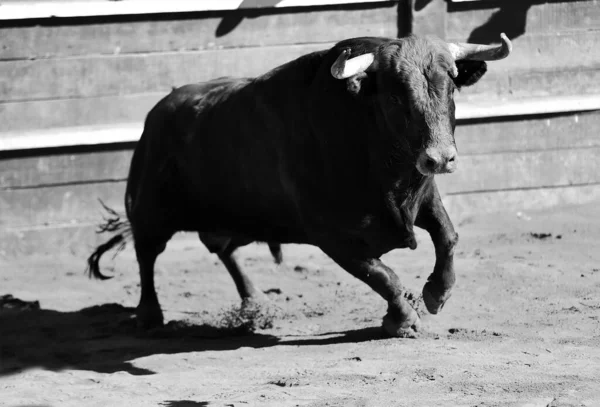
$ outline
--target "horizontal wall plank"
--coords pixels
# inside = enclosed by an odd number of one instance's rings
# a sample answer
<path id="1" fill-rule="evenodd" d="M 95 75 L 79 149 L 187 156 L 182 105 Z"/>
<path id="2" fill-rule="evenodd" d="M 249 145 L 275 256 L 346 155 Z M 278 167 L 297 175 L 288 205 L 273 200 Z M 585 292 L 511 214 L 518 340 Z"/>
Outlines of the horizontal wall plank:
<path id="1" fill-rule="evenodd" d="M 133 149 L 85 152 L 73 154 L 60 154 L 0 159 L 0 190 L 7 189 L 29 188 L 74 183 L 87 183 L 99 181 L 108 181 L 123 180 L 127 179 Z"/>
<path id="2" fill-rule="evenodd" d="M 397 22 L 396 5 L 392 2 L 367 5 L 352 5 L 338 6 L 334 9 L 287 12 L 271 9 L 259 12 L 249 9 L 218 14 L 205 13 L 193 18 L 179 19 L 175 18 L 150 21 L 124 21 L 90 24 L 35 25 L 0 28 L 0 59 L 50 58 L 87 55 L 102 55 L 179 51 L 312 43 L 332 42 L 358 36 L 384 36 L 395 37 L 397 33 Z"/>
<path id="3" fill-rule="evenodd" d="M 143 129 L 143 121 L 98 126 L 87 126 L 56 128 L 23 132 L 0 132 L 0 151 L 7 151 L 76 146 L 84 146 L 123 143 L 130 143 L 138 141 Z M 493 96 L 488 100 L 469 101 L 458 100 L 456 110 L 456 117 L 458 121 L 474 119 L 539 115 L 593 111 L 600 110 L 600 95 L 589 95 L 569 96 L 505 100 L 498 100 L 498 96 Z"/>
<path id="4" fill-rule="evenodd" d="M 102 199 L 107 205 L 121 211 L 124 206 L 124 200 L 125 182 L 110 182 L 108 183 L 99 183 L 46 187 L 29 189 L 9 190 L 0 190 L 0 228 L 7 228 L 23 226 L 40 226 L 56 224 L 71 224 L 79 222 L 98 222 L 102 220 L 103 211 L 98 199 Z"/>
<path id="5" fill-rule="evenodd" d="M 54 254 L 58 253 L 75 255 L 81 258 L 81 277 L 86 269 L 86 260 L 99 244 L 103 243 L 110 238 L 110 234 L 96 234 L 97 224 L 89 224 L 74 223 L 70 225 L 51 225 L 43 227 L 5 228 L 0 229 L 0 257 L 15 256 L 25 256 L 33 254 Z"/>
<path id="6" fill-rule="evenodd" d="M 329 48 L 332 44 L 310 44 L 306 45 L 248 48 L 175 53 L 162 53 L 118 56 L 85 57 L 24 61 L 8 61 L 0 62 L 0 97 L 4 101 L 24 101 L 29 100 L 120 95 L 149 92 L 170 91 L 171 87 L 226 76 L 256 76 L 307 53 Z"/>
<path id="7" fill-rule="evenodd" d="M 542 72 L 534 70 L 517 74 L 512 74 L 509 76 L 510 86 L 510 94 L 516 97 L 560 95 L 574 95 L 595 94 L 600 93 L 600 66 L 588 69 L 581 68 L 570 70 L 557 70 Z"/>
<path id="8" fill-rule="evenodd" d="M 463 41 L 467 40 L 473 30 L 487 22 L 495 13 L 494 22 L 489 24 L 490 30 L 497 30 L 509 33 L 525 30 L 527 34 L 548 33 L 594 30 L 600 29 L 600 1 L 594 0 L 592 1 L 562 2 L 545 2 L 541 4 L 533 4 L 528 8 L 521 2 L 514 2 L 512 6 L 508 4 L 503 7 L 502 18 L 497 14 L 500 8 L 480 8 L 471 10 L 455 11 L 447 13 L 446 33 L 448 38 L 459 39 Z"/>
<path id="9" fill-rule="evenodd" d="M 118 123 L 137 122 L 141 125 L 150 109 L 168 92 L 149 93 L 76 99 L 40 100 L 36 101 L 22 102 L 0 103 L 0 132 L 14 132 L 61 127 L 92 126 Z"/>
<path id="10" fill-rule="evenodd" d="M 483 100 L 491 100 L 521 98 L 595 94 L 600 94 L 600 68 L 574 68 L 567 70 L 555 70 L 541 71 L 535 70 L 512 72 L 514 71 L 504 71 L 491 63 L 488 67 L 488 73 L 475 85 L 462 89 L 456 100 L 472 101 Z"/>
<path id="11" fill-rule="evenodd" d="M 455 136 L 460 156 L 511 152 L 540 151 L 558 149 L 600 147 L 600 138 L 593 129 L 600 128 L 600 111 L 588 112 L 564 115 L 535 117 L 524 119 L 518 117 L 499 121 L 492 119 L 473 122 L 459 122 L 456 128 Z"/>
<path id="12" fill-rule="evenodd" d="M 153 92 L 140 94 L 72 99 L 44 100 L 21 102 L 0 103 L 0 132 L 15 132 L 58 127 L 89 126 L 131 122 L 142 123 L 147 113 L 157 101 L 164 96 L 167 92 Z M 600 94 L 600 69 L 584 70 L 540 72 L 528 72 L 506 75 L 491 66 L 490 71 L 477 85 L 463 89 L 457 96 L 457 101 L 488 103 L 500 99 L 574 95 Z"/>
<path id="13" fill-rule="evenodd" d="M 453 174 L 441 176 L 436 178 L 441 191 L 444 195 L 484 191 L 563 186 L 596 183 L 600 183 L 600 162 L 597 158 L 600 153 L 600 147 L 590 147 L 578 149 L 540 151 L 528 152 L 513 152 L 493 154 L 470 155 L 459 157 L 459 169 Z"/>
<path id="14" fill-rule="evenodd" d="M 600 184 L 559 187 L 551 188 L 542 188 L 523 190 L 498 191 L 447 196 L 443 198 L 444 205 L 454 223 L 458 223 L 462 220 L 477 214 L 501 212 L 505 213 L 511 211 L 515 213 L 522 211 L 535 210 L 567 205 L 577 205 L 600 201 Z"/>
<path id="15" fill-rule="evenodd" d="M 300 45 L 202 51 L 191 52 L 109 56 L 23 61 L 0 61 L 0 96 L 3 101 L 25 101 L 30 100 L 104 96 L 163 91 L 167 91 L 173 86 L 229 75 L 236 76 L 252 76 L 259 75 L 277 66 L 309 52 L 327 48 L 333 44 L 308 44 Z M 500 74 L 519 76 L 524 72 L 535 71 L 593 70 L 600 67 L 600 53 L 596 52 L 600 38 L 595 32 L 583 32 L 573 36 L 564 37 L 544 36 L 535 39 L 528 37 L 521 42 L 515 42 L 513 54 L 507 59 L 490 64 L 490 70 L 499 78 L 497 88 L 506 89 L 501 81 L 509 82 L 507 77 Z M 489 80 L 481 84 L 490 87 Z M 472 88 L 482 88 L 480 84 Z"/>

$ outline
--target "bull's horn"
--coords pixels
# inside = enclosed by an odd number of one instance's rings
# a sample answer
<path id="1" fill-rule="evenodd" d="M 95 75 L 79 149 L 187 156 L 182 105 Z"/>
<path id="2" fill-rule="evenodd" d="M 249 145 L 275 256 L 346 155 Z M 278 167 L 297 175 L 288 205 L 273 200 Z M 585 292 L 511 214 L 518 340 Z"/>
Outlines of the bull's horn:
<path id="1" fill-rule="evenodd" d="M 503 33 L 500 34 L 502 44 L 498 45 L 485 45 L 466 43 L 448 43 L 449 49 L 455 61 L 460 60 L 467 60 L 490 61 L 503 59 L 507 57 L 512 50 L 512 45 L 507 36 Z"/>
<path id="2" fill-rule="evenodd" d="M 339 79 L 345 79 L 364 71 L 374 62 L 374 54 L 372 53 L 363 54 L 350 59 L 348 59 L 350 53 L 350 49 L 345 49 L 338 57 L 331 67 L 331 73 L 334 78 Z"/>

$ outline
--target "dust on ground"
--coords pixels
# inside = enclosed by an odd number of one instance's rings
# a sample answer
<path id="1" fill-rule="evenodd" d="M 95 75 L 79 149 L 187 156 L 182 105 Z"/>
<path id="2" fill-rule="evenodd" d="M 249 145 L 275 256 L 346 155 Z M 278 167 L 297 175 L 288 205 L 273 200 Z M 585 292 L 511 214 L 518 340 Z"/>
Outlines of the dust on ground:
<path id="1" fill-rule="evenodd" d="M 240 260 L 255 282 L 266 292 L 263 311 L 237 312 L 240 302 L 233 283 L 216 256 L 209 254 L 191 234 L 180 235 L 171 242 L 157 264 L 157 288 L 168 324 L 162 329 L 144 333 L 137 332 L 133 315 L 139 294 L 137 268 L 131 247 L 113 261 L 107 255 L 102 267 L 115 275 L 107 282 L 88 280 L 84 274 L 86 250 L 75 255 L 58 253 L 17 258 L 8 256 L 0 260 L 0 406 L 9 406 L 341 406 L 600 406 L 600 207 L 589 205 L 522 214 L 497 214 L 454 220 L 461 239 L 455 255 L 457 282 L 452 297 L 438 316 L 428 315 L 420 308 L 426 330 L 416 339 L 386 338 L 379 327 L 387 306 L 383 300 L 314 247 L 295 245 L 284 246 L 285 265 L 275 266 L 265 245 L 251 245 L 240 250 Z M 382 259 L 395 269 L 410 293 L 419 293 L 434 264 L 433 246 L 426 234 L 419 233 L 417 251 L 397 250 Z M 417 294 L 411 300 L 419 307 Z"/>

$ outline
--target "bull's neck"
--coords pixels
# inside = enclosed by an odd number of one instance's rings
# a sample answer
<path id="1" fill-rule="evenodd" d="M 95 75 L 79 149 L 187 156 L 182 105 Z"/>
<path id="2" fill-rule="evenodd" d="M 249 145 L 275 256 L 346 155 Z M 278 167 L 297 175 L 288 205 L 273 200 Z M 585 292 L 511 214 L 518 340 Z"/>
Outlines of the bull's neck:
<path id="1" fill-rule="evenodd" d="M 415 221 L 428 186 L 433 180 L 433 176 L 423 176 L 415 169 L 411 172 L 407 172 L 405 177 L 394 181 L 390 180 L 382 185 L 382 192 L 384 204 L 398 228 L 401 235 L 406 236 L 406 246 L 414 250 L 416 247 L 416 241 L 413 230 Z"/>

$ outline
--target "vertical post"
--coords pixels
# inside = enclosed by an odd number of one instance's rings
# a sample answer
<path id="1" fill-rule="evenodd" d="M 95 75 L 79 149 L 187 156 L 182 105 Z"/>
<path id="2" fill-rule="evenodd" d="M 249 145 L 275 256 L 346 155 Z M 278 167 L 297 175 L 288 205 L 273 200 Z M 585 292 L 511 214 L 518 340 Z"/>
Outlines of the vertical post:
<path id="1" fill-rule="evenodd" d="M 414 0 L 399 0 L 397 10 L 397 37 L 404 37 L 411 34 L 413 31 L 413 4 Z"/>

